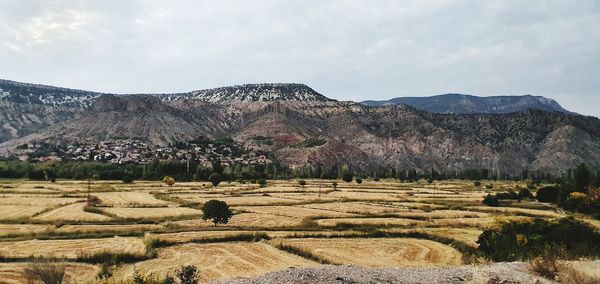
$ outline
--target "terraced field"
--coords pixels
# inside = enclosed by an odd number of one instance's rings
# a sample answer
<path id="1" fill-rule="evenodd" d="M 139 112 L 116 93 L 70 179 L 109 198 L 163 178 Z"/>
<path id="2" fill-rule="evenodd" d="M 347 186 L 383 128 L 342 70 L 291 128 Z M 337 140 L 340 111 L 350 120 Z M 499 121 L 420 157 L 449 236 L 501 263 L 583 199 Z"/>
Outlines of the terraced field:
<path id="1" fill-rule="evenodd" d="M 68 260 L 67 271 L 70 278 L 78 283 L 95 283 L 101 261 L 92 262 L 90 256 L 103 255 L 123 260 L 110 267 L 113 282 L 130 279 L 134 272 L 155 277 L 174 274 L 182 265 L 196 265 L 201 269 L 202 282 L 254 276 L 291 267 L 312 267 L 325 263 L 358 265 L 367 267 L 450 266 L 463 264 L 462 251 L 448 244 L 454 242 L 472 248 L 477 248 L 476 240 L 483 230 L 506 220 L 530 220 L 535 217 L 544 218 L 562 217 L 567 214 L 551 205 L 525 200 L 500 207 L 483 206 L 481 200 L 489 193 L 526 185 L 513 182 L 490 182 L 492 189 L 478 188 L 468 181 L 418 182 L 378 181 L 366 180 L 362 184 L 339 182 L 336 190 L 330 181 L 307 180 L 308 185 L 301 187 L 296 180 L 269 181 L 269 186 L 261 187 L 256 184 L 223 183 L 214 189 L 206 182 L 180 182 L 169 188 L 159 182 L 141 181 L 130 184 L 114 181 L 93 182 L 90 188 L 91 195 L 97 198 L 92 206 L 87 206 L 88 183 L 79 181 L 60 181 L 53 183 L 13 180 L 0 183 L 0 260 L 0 283 L 24 283 L 21 273 L 30 257 Z M 200 219 L 202 204 L 211 199 L 223 200 L 230 205 L 235 214 L 228 224 L 215 226 L 212 222 Z M 597 221 L 584 216 L 586 221 L 600 227 Z"/>

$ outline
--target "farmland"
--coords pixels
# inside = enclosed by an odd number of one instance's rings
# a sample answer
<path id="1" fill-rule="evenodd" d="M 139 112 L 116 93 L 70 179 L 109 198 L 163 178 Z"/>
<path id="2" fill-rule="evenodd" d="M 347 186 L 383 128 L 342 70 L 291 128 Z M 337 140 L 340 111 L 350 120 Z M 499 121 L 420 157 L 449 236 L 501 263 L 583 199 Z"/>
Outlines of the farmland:
<path id="1" fill-rule="evenodd" d="M 183 265 L 195 265 L 200 268 L 202 282 L 257 276 L 291 267 L 315 267 L 322 264 L 353 265 L 372 268 L 452 266 L 469 263 L 467 252 L 477 247 L 477 239 L 483 230 L 506 220 L 530 220 L 534 218 L 556 218 L 570 214 L 551 205 L 531 200 L 511 201 L 500 207 L 482 206 L 481 199 L 488 194 L 528 186 L 523 182 L 490 182 L 487 186 L 476 186 L 470 181 L 401 182 L 393 180 L 366 180 L 361 184 L 339 182 L 335 189 L 330 181 L 309 180 L 302 186 L 295 180 L 275 180 L 262 187 L 256 184 L 223 183 L 215 188 L 199 182 L 176 183 L 172 188 L 157 182 L 140 181 L 128 184 L 118 181 L 97 181 L 91 184 L 90 194 L 95 203 L 87 204 L 87 182 L 60 180 L 52 184 L 20 180 L 0 181 L 0 274 L 0 283 L 21 283 L 25 281 L 20 273 L 33 258 L 68 261 L 67 275 L 80 282 L 120 281 L 130 279 L 134 272 L 155 277 L 171 276 Z M 202 220 L 201 204 L 212 199 L 227 201 L 235 214 L 227 224 L 216 226 L 211 222 Z M 119 260 L 110 264 L 109 280 L 96 279 L 103 260 L 103 254 Z M 588 223 L 598 226 L 598 222 L 587 218 Z"/>

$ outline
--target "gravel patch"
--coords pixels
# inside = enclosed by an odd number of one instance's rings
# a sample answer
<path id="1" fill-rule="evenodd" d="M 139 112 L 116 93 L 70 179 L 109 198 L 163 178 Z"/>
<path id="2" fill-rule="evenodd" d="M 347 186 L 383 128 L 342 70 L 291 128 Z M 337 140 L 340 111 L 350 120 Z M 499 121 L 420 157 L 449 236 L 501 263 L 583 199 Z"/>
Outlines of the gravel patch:
<path id="1" fill-rule="evenodd" d="M 271 273 L 255 278 L 239 278 L 214 283 L 229 284 L 289 283 L 307 284 L 318 283 L 353 284 L 364 283 L 471 283 L 553 283 L 543 278 L 527 272 L 527 264 L 520 262 L 498 263 L 487 265 L 469 265 L 450 267 L 413 268 L 375 269 L 371 269 L 354 266 L 340 266 L 326 265 L 315 268 L 296 268 L 292 267 L 285 270 Z"/>

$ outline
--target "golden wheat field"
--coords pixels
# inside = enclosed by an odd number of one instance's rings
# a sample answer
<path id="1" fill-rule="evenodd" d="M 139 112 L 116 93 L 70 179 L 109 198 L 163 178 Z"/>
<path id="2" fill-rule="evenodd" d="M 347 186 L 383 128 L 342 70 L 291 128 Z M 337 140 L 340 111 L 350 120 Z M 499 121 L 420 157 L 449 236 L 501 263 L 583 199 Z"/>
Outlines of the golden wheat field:
<path id="1" fill-rule="evenodd" d="M 306 186 L 300 186 L 297 180 L 270 180 L 265 187 L 249 183 L 225 182 L 214 189 L 208 182 L 178 182 L 172 187 L 151 181 L 137 181 L 128 185 L 118 181 L 95 181 L 88 186 L 87 182 L 60 180 L 54 183 L 34 182 L 23 180 L 0 181 L 0 283 L 27 283 L 22 273 L 32 260 L 67 261 L 66 270 L 71 283 L 120 283 L 132 278 L 134 272 L 156 278 L 172 275 L 183 265 L 195 265 L 200 268 L 202 282 L 256 276 L 290 267 L 313 267 L 323 263 L 355 265 L 378 268 L 389 267 L 407 267 L 450 266 L 463 264 L 462 251 L 452 246 L 452 242 L 476 249 L 478 236 L 485 229 L 507 220 L 530 220 L 535 217 L 550 218 L 565 216 L 564 212 L 550 205 L 529 201 L 515 202 L 502 207 L 489 207 L 482 205 L 481 200 L 488 193 L 527 185 L 514 182 L 492 182 L 487 189 L 476 187 L 469 181 L 401 182 L 394 180 L 366 180 L 361 184 L 338 181 L 338 188 L 333 188 L 332 181 L 306 180 Z M 202 220 L 202 204 L 214 198 L 229 203 L 234 214 L 229 223 L 216 226 L 208 220 Z M 102 280 L 98 277 L 102 262 L 112 263 L 103 269 L 109 271 L 111 276 Z M 585 217 L 590 224 L 598 225 L 597 221 Z M 88 191 L 94 202 L 86 203 Z M 374 229 L 382 234 L 370 234 Z"/>

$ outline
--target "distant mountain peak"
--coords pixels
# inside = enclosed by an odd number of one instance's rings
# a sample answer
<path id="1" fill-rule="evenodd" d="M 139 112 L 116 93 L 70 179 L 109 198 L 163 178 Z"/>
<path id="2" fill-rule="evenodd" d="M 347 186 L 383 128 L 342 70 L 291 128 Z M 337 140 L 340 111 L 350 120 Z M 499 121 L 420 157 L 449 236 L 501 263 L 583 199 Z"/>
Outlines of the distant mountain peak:
<path id="1" fill-rule="evenodd" d="M 382 101 L 363 101 L 362 104 L 372 106 L 406 104 L 421 110 L 434 113 L 457 113 L 461 114 L 476 113 L 492 114 L 509 113 L 523 111 L 529 109 L 535 109 L 553 112 L 558 112 L 572 114 L 576 114 L 565 109 L 558 103 L 552 99 L 541 96 L 534 96 L 529 94 L 518 96 L 498 96 L 482 97 L 471 95 L 455 93 L 450 93 L 427 97 L 400 97 Z"/>
<path id="2" fill-rule="evenodd" d="M 163 95 L 162 98 L 167 101 L 178 100 L 183 98 L 190 99 L 196 99 L 213 103 L 228 103 L 237 101 L 246 102 L 269 101 L 305 101 L 309 102 L 324 101 L 333 101 L 304 84 L 294 83 L 261 83 L 259 84 L 247 84 L 216 88 L 193 91 L 187 94 Z"/>

